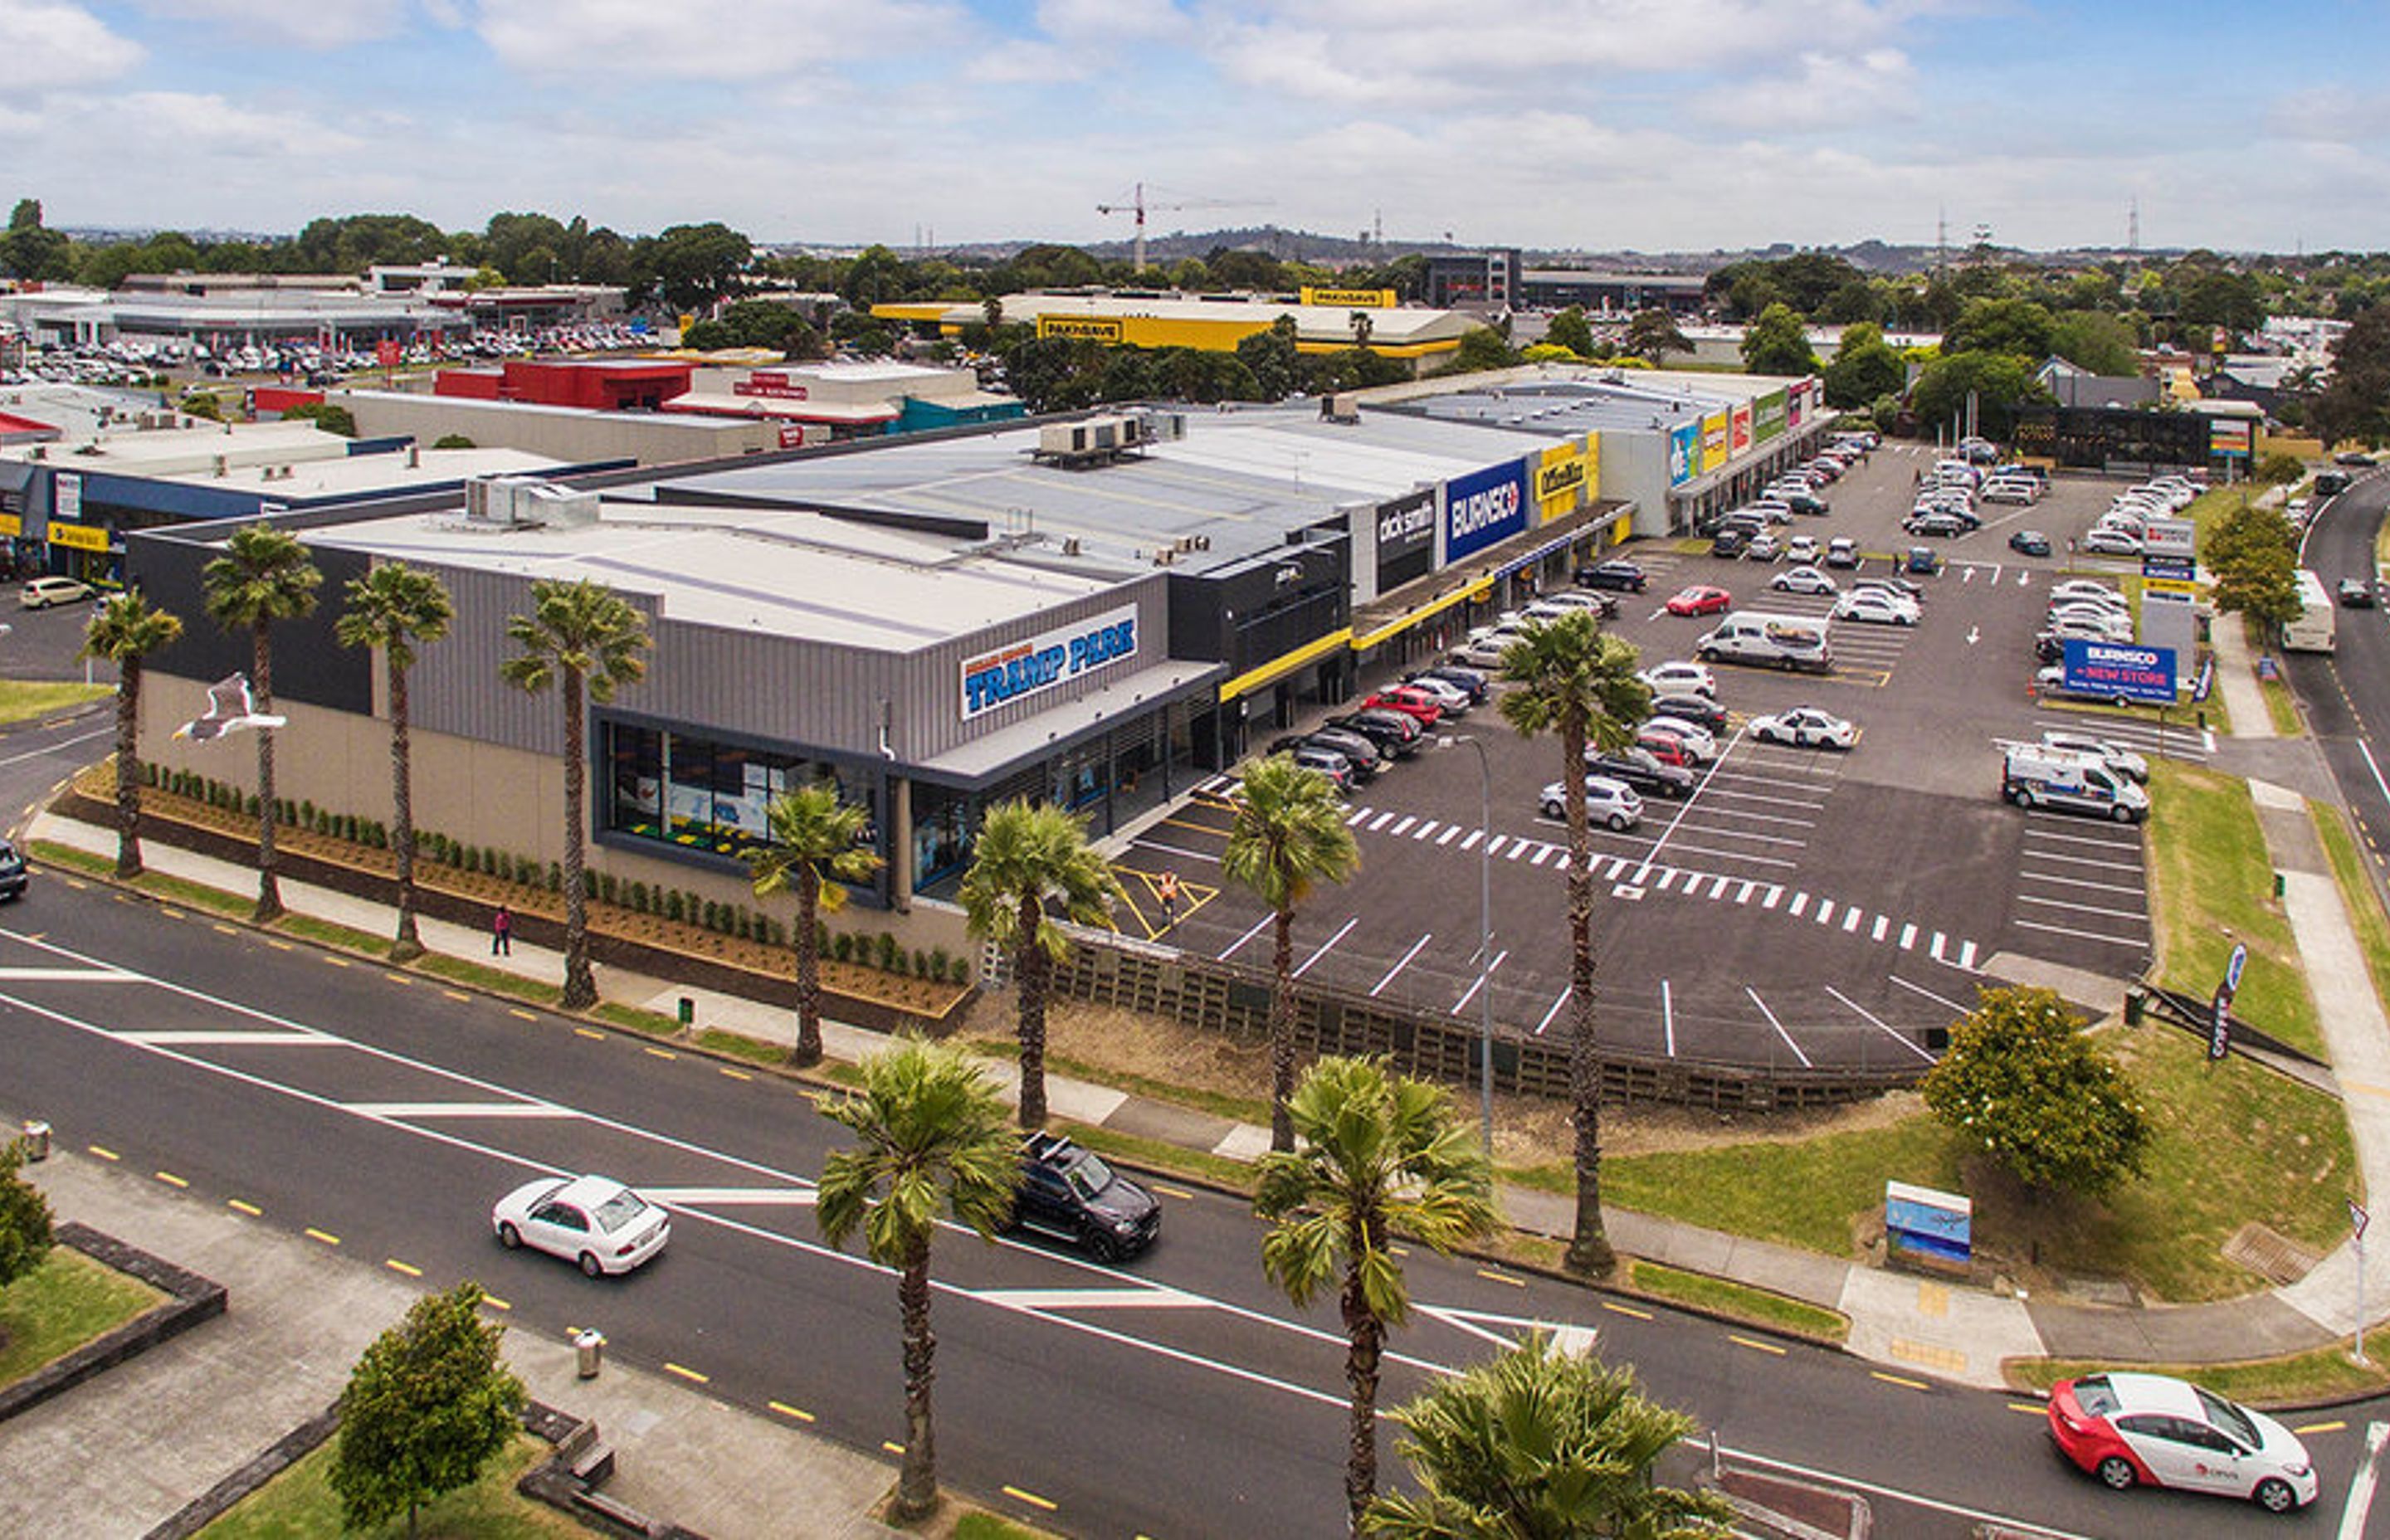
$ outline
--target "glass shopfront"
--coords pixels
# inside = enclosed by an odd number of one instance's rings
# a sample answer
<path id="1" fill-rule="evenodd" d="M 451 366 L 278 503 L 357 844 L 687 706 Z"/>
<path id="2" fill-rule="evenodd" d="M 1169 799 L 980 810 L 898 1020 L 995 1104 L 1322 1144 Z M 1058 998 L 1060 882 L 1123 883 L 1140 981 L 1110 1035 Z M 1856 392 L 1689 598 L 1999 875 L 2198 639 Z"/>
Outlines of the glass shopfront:
<path id="1" fill-rule="evenodd" d="M 770 843 L 766 809 L 776 796 L 820 780 L 837 785 L 842 800 L 864 808 L 869 815 L 864 841 L 877 850 L 880 817 L 874 781 L 842 776 L 835 764 L 626 722 L 600 720 L 598 758 L 604 768 L 598 816 L 600 830 L 729 859 Z"/>

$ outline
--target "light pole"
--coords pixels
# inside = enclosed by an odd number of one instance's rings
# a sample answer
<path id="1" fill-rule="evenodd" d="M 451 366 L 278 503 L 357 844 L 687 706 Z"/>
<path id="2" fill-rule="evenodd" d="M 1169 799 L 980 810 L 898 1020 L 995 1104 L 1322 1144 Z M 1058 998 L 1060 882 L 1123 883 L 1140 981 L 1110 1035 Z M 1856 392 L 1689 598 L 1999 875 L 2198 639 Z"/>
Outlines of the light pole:
<path id="1" fill-rule="evenodd" d="M 1481 926 L 1478 989 L 1480 1010 L 1481 1137 L 1489 1164 L 1493 1157 L 1493 1084 L 1494 1080 L 1493 1018 L 1490 989 L 1491 943 L 1490 878 L 1492 840 L 1490 764 L 1482 740 L 1472 735 L 1438 735 L 1439 749 L 1464 744 L 1474 750 L 1481 768 L 1481 821 L 1479 845 L 1481 859 Z"/>

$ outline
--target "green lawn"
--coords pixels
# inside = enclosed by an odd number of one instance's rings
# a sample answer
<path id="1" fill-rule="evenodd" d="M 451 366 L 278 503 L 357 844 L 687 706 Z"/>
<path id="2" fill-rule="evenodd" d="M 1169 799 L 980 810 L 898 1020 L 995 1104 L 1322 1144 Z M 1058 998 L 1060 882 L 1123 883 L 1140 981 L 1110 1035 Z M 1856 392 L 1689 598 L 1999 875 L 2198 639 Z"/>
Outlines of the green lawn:
<path id="1" fill-rule="evenodd" d="M 1854 1254 L 1854 1226 L 1862 1213 L 1881 1204 L 1887 1177 L 1947 1189 L 1960 1183 L 1960 1149 L 1936 1122 L 1921 1114 L 1889 1126 L 1794 1142 L 1763 1142 L 1605 1160 L 1602 1166 L 1604 1202 L 1838 1256 Z"/>
<path id="2" fill-rule="evenodd" d="M 2273 894 L 2273 876 L 2254 807 L 2244 783 L 2206 770 L 2162 760 L 2152 764 L 2149 860 L 2151 910 L 2165 985 L 2204 997 L 2220 982 L 2235 942 L 2247 944 L 2251 955 L 2235 1007 L 2235 1014 L 2279 1039 L 2321 1058 L 2325 1053 L 2316 1012 L 2286 918 Z"/>
<path id="3" fill-rule="evenodd" d="M 0 681 L 0 725 L 45 718 L 93 700 L 114 696 L 115 690 L 112 685 L 87 685 L 71 682 Z"/>
<path id="4" fill-rule="evenodd" d="M 64 1246 L 54 1246 L 40 1267 L 0 1291 L 0 1385 L 12 1383 L 167 1301 L 166 1294 Z"/>
<path id="5" fill-rule="evenodd" d="M 419 1534 L 436 1540 L 585 1540 L 591 1533 L 565 1514 L 514 1493 L 513 1482 L 550 1452 L 547 1445 L 525 1433 L 469 1487 L 447 1495 L 420 1509 Z M 338 1500 L 328 1485 L 334 1439 L 311 1453 L 200 1532 L 201 1540 L 308 1540 L 341 1534 Z M 370 1531 L 350 1532 L 372 1540 L 393 1540 L 409 1533 L 404 1515 Z"/>
<path id="6" fill-rule="evenodd" d="M 1629 1283 L 1639 1292 L 1731 1318 L 1743 1320 L 1816 1341 L 1841 1342 L 1848 1337 L 1849 1322 L 1841 1313 L 1736 1282 L 1639 1260 L 1631 1263 Z"/>
<path id="7" fill-rule="evenodd" d="M 2390 926 L 2363 866 L 2363 860 L 2343 814 L 2325 803 L 2309 801 L 2308 811 L 2328 857 L 2365 957 L 2376 997 L 2390 1003 Z"/>
<path id="8" fill-rule="evenodd" d="M 2236 1401 L 2260 1407 L 2302 1406 L 2376 1392 L 2390 1382 L 2390 1367 L 2369 1339 L 2367 1367 L 2360 1369 L 2351 1361 L 2349 1343 L 2281 1358 L 2217 1365 L 2134 1365 L 2134 1368 L 2189 1380 Z M 2011 1384 L 2044 1392 L 2058 1380 L 2122 1367 L 2107 1361 L 2091 1362 L 2052 1359 L 2031 1359 L 2010 1362 L 2003 1369 Z"/>

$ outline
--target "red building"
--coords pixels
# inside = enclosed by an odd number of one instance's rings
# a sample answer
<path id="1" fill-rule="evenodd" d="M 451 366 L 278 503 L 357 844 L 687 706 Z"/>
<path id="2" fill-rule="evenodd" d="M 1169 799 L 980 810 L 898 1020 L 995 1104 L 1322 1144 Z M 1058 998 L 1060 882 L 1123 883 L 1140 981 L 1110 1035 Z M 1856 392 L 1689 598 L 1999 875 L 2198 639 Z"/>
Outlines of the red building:
<path id="1" fill-rule="evenodd" d="M 680 362 L 648 360 L 602 361 L 508 361 L 495 369 L 468 368 L 442 370 L 435 378 L 435 395 L 573 407 L 597 411 L 660 410 L 665 401 L 687 392 L 694 366 Z"/>

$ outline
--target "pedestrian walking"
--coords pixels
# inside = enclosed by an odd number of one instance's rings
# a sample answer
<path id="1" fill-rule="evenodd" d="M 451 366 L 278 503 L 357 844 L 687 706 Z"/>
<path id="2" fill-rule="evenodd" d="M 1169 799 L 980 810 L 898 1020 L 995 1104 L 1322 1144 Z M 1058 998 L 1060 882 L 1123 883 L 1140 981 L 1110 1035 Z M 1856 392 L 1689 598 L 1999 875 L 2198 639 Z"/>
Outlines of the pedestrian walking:
<path id="1" fill-rule="evenodd" d="M 513 918 L 509 908 L 502 904 L 496 909 L 493 922 L 492 956 L 510 956 L 510 944 Z"/>
<path id="2" fill-rule="evenodd" d="M 1165 930 L 1175 925 L 1175 912 L 1179 892 L 1179 879 L 1175 870 L 1165 870 L 1160 877 L 1157 886 L 1157 893 L 1163 917 Z"/>

